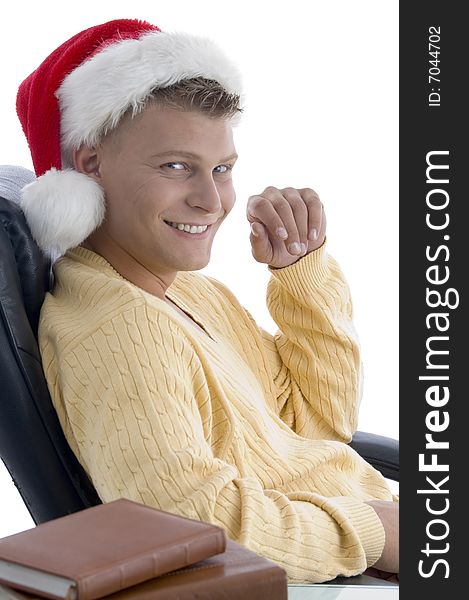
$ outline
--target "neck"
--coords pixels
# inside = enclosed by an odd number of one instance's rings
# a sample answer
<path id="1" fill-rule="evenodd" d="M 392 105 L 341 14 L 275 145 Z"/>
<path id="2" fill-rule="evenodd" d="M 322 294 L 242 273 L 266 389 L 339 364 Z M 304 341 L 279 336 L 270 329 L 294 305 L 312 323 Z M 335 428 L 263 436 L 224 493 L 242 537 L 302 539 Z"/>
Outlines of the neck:
<path id="1" fill-rule="evenodd" d="M 162 276 L 153 272 L 119 245 L 109 238 L 98 238 L 92 234 L 80 245 L 85 248 L 101 256 L 112 265 L 113 268 L 124 278 L 138 287 L 168 303 L 171 301 L 165 296 L 167 290 L 174 280 L 177 274 L 173 273 Z"/>

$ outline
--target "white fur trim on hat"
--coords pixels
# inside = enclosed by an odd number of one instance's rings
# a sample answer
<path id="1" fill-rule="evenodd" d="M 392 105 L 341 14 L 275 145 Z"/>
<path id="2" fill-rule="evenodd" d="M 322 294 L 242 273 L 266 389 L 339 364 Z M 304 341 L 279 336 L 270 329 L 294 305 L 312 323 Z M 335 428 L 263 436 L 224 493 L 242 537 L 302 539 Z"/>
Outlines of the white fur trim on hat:
<path id="1" fill-rule="evenodd" d="M 185 33 L 156 31 L 144 34 L 138 39 L 130 39 L 111 44 L 93 56 L 67 75 L 56 93 L 61 109 L 61 140 L 63 148 L 77 148 L 83 143 L 92 146 L 98 142 L 101 134 L 116 127 L 126 110 L 132 107 L 135 113 L 141 109 L 143 103 L 156 87 L 167 87 L 184 79 L 200 76 L 218 81 L 229 93 L 241 95 L 241 75 L 237 68 L 214 42 L 209 39 Z"/>
<path id="2" fill-rule="evenodd" d="M 105 205 L 103 189 L 93 179 L 82 173 L 71 169 L 59 170 L 52 168 L 22 189 L 22 195 L 20 205 L 24 213 L 34 239 L 45 254 L 54 258 L 65 253 L 70 248 L 77 246 L 89 236 L 103 221 L 105 213 Z"/>

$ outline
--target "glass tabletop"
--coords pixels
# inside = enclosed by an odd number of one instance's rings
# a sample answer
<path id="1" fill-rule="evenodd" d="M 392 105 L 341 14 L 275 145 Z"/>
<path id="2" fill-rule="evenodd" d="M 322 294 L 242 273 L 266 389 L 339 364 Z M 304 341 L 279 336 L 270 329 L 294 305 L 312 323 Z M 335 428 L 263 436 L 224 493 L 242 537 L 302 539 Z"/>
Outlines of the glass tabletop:
<path id="1" fill-rule="evenodd" d="M 350 578 L 339 577 L 332 581 L 319 584 L 288 584 L 288 600 L 394 600 L 398 600 L 399 596 L 399 585 L 365 575 L 361 575 L 356 577 Z"/>
<path id="2" fill-rule="evenodd" d="M 327 585 L 323 584 L 301 585 L 290 584 L 288 587 L 288 600 L 387 600 L 398 600 L 399 596 L 399 586 L 388 587 L 374 586 L 357 586 Z"/>

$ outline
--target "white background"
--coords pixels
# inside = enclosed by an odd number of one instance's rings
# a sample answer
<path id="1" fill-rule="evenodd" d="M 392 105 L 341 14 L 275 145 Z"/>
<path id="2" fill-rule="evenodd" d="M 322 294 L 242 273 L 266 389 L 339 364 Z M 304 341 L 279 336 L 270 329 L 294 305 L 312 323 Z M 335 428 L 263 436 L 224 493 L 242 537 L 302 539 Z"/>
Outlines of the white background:
<path id="1" fill-rule="evenodd" d="M 398 0 L 331 0 L 223 2 L 204 0 L 177 0 L 166 2 L 142 0 L 102 2 L 91 0 L 69 3 L 42 0 L 36 3 L 11 3 L 2 8 L 0 124 L 1 135 L 0 164 L 16 164 L 32 168 L 29 151 L 15 112 L 17 86 L 55 48 L 80 30 L 115 18 L 137 18 L 149 21 L 167 31 L 179 30 L 212 37 L 237 62 L 244 76 L 246 108 L 241 125 L 235 130 L 235 143 L 240 157 L 234 172 L 237 203 L 215 238 L 210 264 L 201 271 L 226 283 L 261 326 L 274 334 L 277 328 L 266 307 L 265 293 L 269 275 L 267 267 L 252 259 L 245 209 L 248 196 L 259 193 L 267 186 L 311 187 L 319 193 L 328 217 L 328 250 L 339 262 L 351 288 L 356 328 L 360 337 L 365 373 L 365 381 L 359 428 L 398 439 Z M 34 526 L 6 471 L 0 466 L 0 537 Z"/>

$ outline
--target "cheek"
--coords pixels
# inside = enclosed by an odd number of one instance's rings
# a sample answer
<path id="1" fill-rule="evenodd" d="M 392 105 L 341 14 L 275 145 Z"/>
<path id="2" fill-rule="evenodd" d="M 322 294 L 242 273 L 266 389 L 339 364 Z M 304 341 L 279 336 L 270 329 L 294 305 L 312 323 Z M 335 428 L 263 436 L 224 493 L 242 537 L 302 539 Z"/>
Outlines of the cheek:
<path id="1" fill-rule="evenodd" d="M 106 200 L 106 204 L 109 210 L 119 209 L 120 210 L 125 209 L 124 203 L 125 205 L 124 199 L 129 197 L 129 180 L 123 175 L 122 170 L 115 168 L 102 173 L 102 180 L 101 184 L 104 190 Z"/>
<path id="2" fill-rule="evenodd" d="M 106 212 L 106 226 L 114 231 L 123 232 L 134 226 L 137 217 L 138 219 L 136 186 L 134 181 L 130 180 L 125 169 L 119 174 L 116 170 L 113 176 L 108 176 L 103 183 L 103 187 L 105 192 Z"/>

